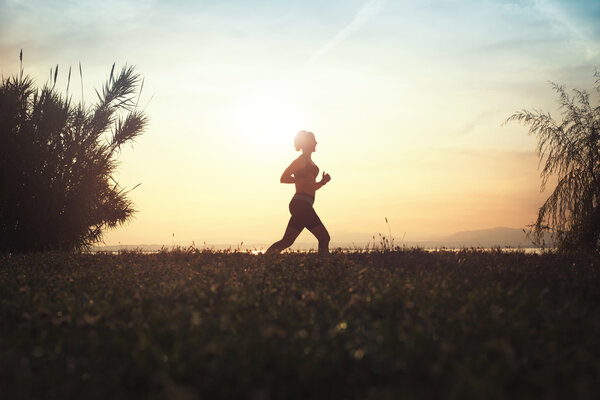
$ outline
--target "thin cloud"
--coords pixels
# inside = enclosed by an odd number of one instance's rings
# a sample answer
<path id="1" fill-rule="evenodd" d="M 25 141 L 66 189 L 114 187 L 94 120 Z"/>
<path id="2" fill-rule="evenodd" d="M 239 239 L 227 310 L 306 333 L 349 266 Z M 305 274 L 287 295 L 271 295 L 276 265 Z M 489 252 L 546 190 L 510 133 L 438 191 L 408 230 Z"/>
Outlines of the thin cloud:
<path id="1" fill-rule="evenodd" d="M 376 15 L 380 12 L 383 4 L 383 0 L 369 0 L 360 8 L 351 22 L 342 29 L 330 40 L 310 56 L 310 61 L 313 61 L 328 53 L 356 31 L 366 24 Z"/>
<path id="2" fill-rule="evenodd" d="M 571 38 L 573 40 L 583 46 L 586 52 L 586 56 L 588 59 L 596 57 L 600 52 L 600 48 L 596 42 L 591 38 L 589 36 L 582 27 L 583 26 L 580 21 L 575 21 L 563 10 L 558 7 L 558 5 L 548 0 L 533 0 L 534 7 L 539 11 L 557 27 L 567 32 Z"/>

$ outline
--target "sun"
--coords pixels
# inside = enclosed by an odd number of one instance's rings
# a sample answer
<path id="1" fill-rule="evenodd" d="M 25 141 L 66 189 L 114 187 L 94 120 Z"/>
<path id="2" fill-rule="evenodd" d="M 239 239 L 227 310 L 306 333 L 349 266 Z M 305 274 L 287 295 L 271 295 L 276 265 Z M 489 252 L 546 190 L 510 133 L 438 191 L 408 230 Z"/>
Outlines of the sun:
<path id="1" fill-rule="evenodd" d="M 290 102 L 272 94 L 257 94 L 237 98 L 228 109 L 226 118 L 230 133 L 235 137 L 248 144 L 262 147 L 266 146 L 279 148 L 286 145 L 290 146 L 294 136 L 299 130 L 304 129 L 304 119 L 300 110 Z"/>

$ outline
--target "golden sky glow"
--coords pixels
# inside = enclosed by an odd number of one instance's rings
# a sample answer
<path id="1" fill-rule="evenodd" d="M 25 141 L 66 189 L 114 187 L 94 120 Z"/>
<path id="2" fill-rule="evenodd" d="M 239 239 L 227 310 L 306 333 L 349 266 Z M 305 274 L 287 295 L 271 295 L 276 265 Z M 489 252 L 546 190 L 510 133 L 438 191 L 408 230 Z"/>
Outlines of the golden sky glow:
<path id="1" fill-rule="evenodd" d="M 59 86 L 65 87 L 68 67 L 83 64 L 86 103 L 93 102 L 93 88 L 101 86 L 113 62 L 134 64 L 146 80 L 141 103 L 151 119 L 148 131 L 120 156 L 119 182 L 126 187 L 142 184 L 130 194 L 139 212 L 130 224 L 106 234 L 106 244 L 171 244 L 173 233 L 180 244 L 267 243 L 280 239 L 289 217 L 287 206 L 294 187 L 278 183 L 281 173 L 297 155 L 293 148 L 293 137 L 299 129 L 313 130 L 319 143 L 313 158 L 322 171 L 330 173 L 333 181 L 317 192 L 315 208 L 336 242 L 363 241 L 378 232 L 387 233 L 386 216 L 396 237 L 414 240 L 466 230 L 505 226 L 519 228 L 532 222 L 547 192 L 540 194 L 535 141 L 521 125 L 501 126 L 502 121 L 519 108 L 541 108 L 558 115 L 548 80 L 589 89 L 595 67 L 600 66 L 600 6 L 594 1 L 449 1 L 247 2 L 228 1 L 198 2 L 119 1 L 63 3 L 0 0 L 0 72 L 5 76 L 17 73 L 19 49 L 23 48 L 25 70 L 43 84 L 52 66 L 60 64 Z M 306 231 L 297 241 L 316 242 Z"/>

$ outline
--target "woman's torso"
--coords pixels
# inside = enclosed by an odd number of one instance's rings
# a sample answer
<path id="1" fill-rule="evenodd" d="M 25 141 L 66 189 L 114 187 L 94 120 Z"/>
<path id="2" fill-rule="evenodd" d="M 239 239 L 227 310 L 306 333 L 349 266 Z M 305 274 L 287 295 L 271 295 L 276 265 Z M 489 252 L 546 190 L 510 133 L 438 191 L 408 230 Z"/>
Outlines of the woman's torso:
<path id="1" fill-rule="evenodd" d="M 294 173 L 296 193 L 300 193 L 309 195 L 314 198 L 315 194 L 315 184 L 319 171 L 319 169 L 309 157 L 302 155 L 298 158 L 304 158 L 305 164 L 304 168 Z"/>

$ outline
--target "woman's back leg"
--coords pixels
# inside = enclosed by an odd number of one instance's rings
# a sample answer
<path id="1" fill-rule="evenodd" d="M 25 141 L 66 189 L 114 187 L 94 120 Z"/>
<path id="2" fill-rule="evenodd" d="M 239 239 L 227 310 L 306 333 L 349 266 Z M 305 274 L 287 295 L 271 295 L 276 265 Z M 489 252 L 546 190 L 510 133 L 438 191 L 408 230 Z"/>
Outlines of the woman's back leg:
<path id="1" fill-rule="evenodd" d="M 288 225 L 282 239 L 278 241 L 273 244 L 267 249 L 266 253 L 279 253 L 285 249 L 291 246 L 302 231 Z"/>

